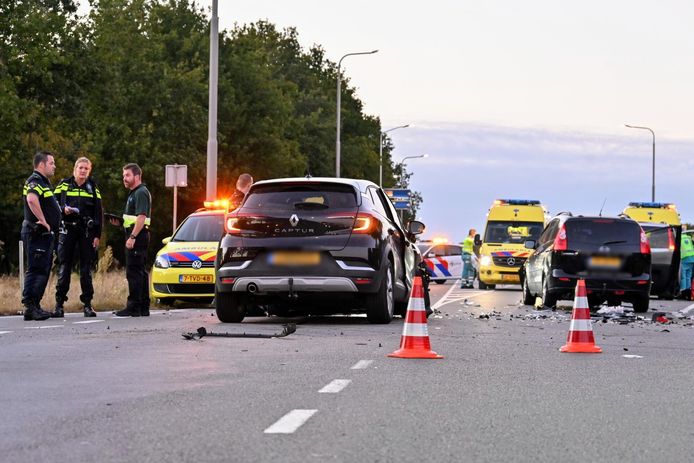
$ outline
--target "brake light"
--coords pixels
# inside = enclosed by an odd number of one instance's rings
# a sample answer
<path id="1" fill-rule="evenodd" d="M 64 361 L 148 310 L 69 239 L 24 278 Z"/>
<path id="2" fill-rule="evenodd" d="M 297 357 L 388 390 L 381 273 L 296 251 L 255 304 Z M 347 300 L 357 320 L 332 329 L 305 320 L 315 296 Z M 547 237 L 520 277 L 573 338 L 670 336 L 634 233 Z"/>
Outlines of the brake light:
<path id="1" fill-rule="evenodd" d="M 651 250 L 649 242 L 647 237 L 644 231 L 642 230 L 641 229 L 640 236 L 640 252 L 643 254 L 650 254 Z"/>
<path id="2" fill-rule="evenodd" d="M 225 231 L 230 234 L 240 234 L 241 230 L 238 226 L 239 217 L 230 214 L 226 216 L 224 224 L 225 224 Z"/>
<path id="3" fill-rule="evenodd" d="M 674 234 L 672 228 L 668 228 L 668 247 L 670 251 L 674 251 L 676 247 L 675 239 Z"/>
<path id="4" fill-rule="evenodd" d="M 372 232 L 376 227 L 378 222 L 376 218 L 369 214 L 363 213 L 359 213 L 356 218 L 353 228 L 352 233 L 361 234 L 368 234 Z"/>
<path id="5" fill-rule="evenodd" d="M 566 228 L 563 224 L 555 238 L 553 248 L 556 251 L 564 251 L 568 250 L 568 246 Z"/>

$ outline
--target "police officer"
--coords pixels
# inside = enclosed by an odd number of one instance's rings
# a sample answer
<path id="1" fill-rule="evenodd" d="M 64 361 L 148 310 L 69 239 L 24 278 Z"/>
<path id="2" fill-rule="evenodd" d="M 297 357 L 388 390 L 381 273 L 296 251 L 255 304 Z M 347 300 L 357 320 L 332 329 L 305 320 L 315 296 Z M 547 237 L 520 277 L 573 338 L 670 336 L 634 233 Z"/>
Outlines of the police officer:
<path id="1" fill-rule="evenodd" d="M 236 188 L 229 201 L 229 210 L 235 210 L 240 206 L 253 183 L 253 177 L 247 173 L 242 173 L 238 178 L 236 184 Z"/>
<path id="2" fill-rule="evenodd" d="M 472 264 L 472 258 L 474 242 L 474 236 L 476 233 L 476 229 L 470 229 L 468 235 L 463 242 L 462 251 L 463 268 L 461 278 L 461 288 L 473 288 L 474 277 L 475 273 Z"/>
<path id="3" fill-rule="evenodd" d="M 131 163 L 123 166 L 123 180 L 125 187 L 130 190 L 123 217 L 123 224 L 126 236 L 126 276 L 128 283 L 129 294 L 126 307 L 114 314 L 118 316 L 127 317 L 149 316 L 149 277 L 146 265 L 147 248 L 150 240 L 149 231 L 151 212 L 151 196 L 146 186 L 142 182 L 142 170 L 137 164 Z M 117 221 L 112 220 L 112 224 L 117 224 Z"/>
<path id="4" fill-rule="evenodd" d="M 55 162 L 53 154 L 42 150 L 35 155 L 33 161 L 34 171 L 25 182 L 23 190 L 24 217 L 21 230 L 21 237 L 26 246 L 28 266 L 26 270 L 22 298 L 22 303 L 24 307 L 24 320 L 47 320 L 52 314 L 41 309 L 40 305 L 48 280 L 52 263 L 55 233 L 59 229 L 61 215 L 59 205 L 55 198 L 49 178 L 53 176 L 55 171 Z"/>
<path id="5" fill-rule="evenodd" d="M 103 220 L 101 194 L 94 180 L 90 175 L 91 169 L 91 161 L 85 157 L 80 157 L 75 163 L 72 177 L 64 179 L 59 183 L 54 192 L 63 213 L 63 224 L 60 230 L 57 249 L 59 269 L 56 290 L 56 305 L 52 316 L 57 319 L 64 316 L 64 302 L 68 299 L 67 295 L 69 291 L 71 272 L 76 251 L 79 250 L 80 262 L 80 284 L 82 292 L 80 299 L 83 304 L 83 310 L 85 317 L 95 317 L 96 313 L 91 304 L 94 292 L 91 273 L 96 257 L 96 250 L 99 244 Z"/>

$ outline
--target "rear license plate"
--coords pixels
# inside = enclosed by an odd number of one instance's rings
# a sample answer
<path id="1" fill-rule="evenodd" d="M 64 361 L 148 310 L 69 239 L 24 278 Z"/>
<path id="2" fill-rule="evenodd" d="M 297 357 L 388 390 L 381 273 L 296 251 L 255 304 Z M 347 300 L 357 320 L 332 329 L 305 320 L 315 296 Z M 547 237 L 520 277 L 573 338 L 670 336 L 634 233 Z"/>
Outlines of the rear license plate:
<path id="1" fill-rule="evenodd" d="M 505 281 L 519 281 L 519 277 L 516 275 L 503 274 L 502 276 L 502 280 Z"/>
<path id="2" fill-rule="evenodd" d="M 320 264 L 320 253 L 316 252 L 301 252 L 282 251 L 269 254 L 269 262 L 271 265 L 290 266 L 315 265 Z"/>
<path id="3" fill-rule="evenodd" d="M 214 275 L 179 275 L 179 283 L 214 283 Z"/>
<path id="4" fill-rule="evenodd" d="M 589 263 L 590 267 L 609 268 L 619 268 L 621 265 L 621 259 L 617 257 L 594 256 L 590 258 Z"/>

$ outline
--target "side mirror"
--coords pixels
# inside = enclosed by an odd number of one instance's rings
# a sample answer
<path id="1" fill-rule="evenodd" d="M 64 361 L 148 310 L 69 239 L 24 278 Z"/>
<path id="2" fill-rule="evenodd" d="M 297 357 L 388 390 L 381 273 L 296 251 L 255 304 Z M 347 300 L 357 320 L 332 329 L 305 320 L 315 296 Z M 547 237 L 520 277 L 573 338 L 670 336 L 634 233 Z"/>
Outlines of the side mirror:
<path id="1" fill-rule="evenodd" d="M 526 242 L 525 240 L 524 247 L 527 249 L 535 249 L 537 244 L 535 240 L 527 240 Z"/>
<path id="2" fill-rule="evenodd" d="M 412 220 L 407 226 L 407 232 L 411 234 L 412 235 L 418 235 L 424 232 L 425 228 L 425 225 L 421 222 L 416 220 Z"/>
<path id="3" fill-rule="evenodd" d="M 474 243 L 476 246 L 480 246 L 482 245 L 482 241 L 479 233 L 474 236 Z"/>
<path id="4" fill-rule="evenodd" d="M 436 256 L 435 253 L 431 252 L 427 254 L 427 258 L 434 258 Z"/>
<path id="5" fill-rule="evenodd" d="M 163 239 L 162 240 L 162 244 L 166 245 L 171 242 L 172 237 L 170 236 L 168 237 L 167 237 Z"/>

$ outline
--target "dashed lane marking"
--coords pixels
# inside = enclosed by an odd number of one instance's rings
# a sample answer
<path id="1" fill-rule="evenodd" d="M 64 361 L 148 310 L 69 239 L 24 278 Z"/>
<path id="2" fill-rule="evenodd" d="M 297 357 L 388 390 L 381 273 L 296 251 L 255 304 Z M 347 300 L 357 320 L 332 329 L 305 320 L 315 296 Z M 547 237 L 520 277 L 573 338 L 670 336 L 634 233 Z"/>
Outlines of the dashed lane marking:
<path id="1" fill-rule="evenodd" d="M 8 334 L 14 332 L 12 331 L 0 331 L 0 335 L 4 334 Z"/>
<path id="2" fill-rule="evenodd" d="M 63 325 L 43 325 L 45 326 L 40 326 L 24 327 L 24 329 L 45 329 L 58 328 L 62 328 L 65 326 Z"/>
<path id="3" fill-rule="evenodd" d="M 367 368 L 373 363 L 373 360 L 359 360 L 356 364 L 351 367 L 352 370 L 366 369 Z"/>
<path id="4" fill-rule="evenodd" d="M 348 385 L 351 383 L 351 380 L 345 379 L 336 379 L 317 392 L 322 393 L 338 393 L 344 389 Z"/>
<path id="5" fill-rule="evenodd" d="M 293 433 L 306 422 L 309 418 L 315 414 L 318 410 L 314 409 L 295 409 L 285 415 L 269 427 L 264 430 L 264 434 L 289 434 Z"/>
<path id="6" fill-rule="evenodd" d="M 690 311 L 694 310 L 694 304 L 692 304 L 680 310 L 680 313 L 685 314 L 689 313 Z"/>
<path id="7" fill-rule="evenodd" d="M 73 322 L 73 324 L 88 324 L 104 322 L 104 320 L 85 320 L 87 321 L 83 321 Z"/>

